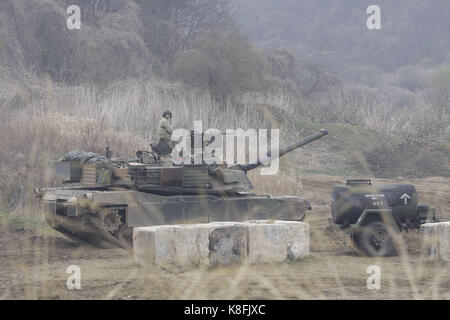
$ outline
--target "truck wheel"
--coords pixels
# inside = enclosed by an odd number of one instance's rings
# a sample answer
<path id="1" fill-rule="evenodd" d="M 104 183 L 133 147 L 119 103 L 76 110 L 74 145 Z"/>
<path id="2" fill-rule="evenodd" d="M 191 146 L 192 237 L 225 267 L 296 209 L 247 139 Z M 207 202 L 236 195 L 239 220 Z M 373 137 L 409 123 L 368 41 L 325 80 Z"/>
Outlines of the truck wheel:
<path id="1" fill-rule="evenodd" d="M 367 225 L 361 226 L 361 228 L 352 238 L 356 246 L 368 256 L 391 256 L 396 254 L 395 244 L 391 235 L 387 229 L 385 224 L 381 221 L 372 221 Z"/>
<path id="2" fill-rule="evenodd" d="M 364 253 L 362 249 L 359 247 L 360 237 L 360 230 L 352 230 L 354 231 L 350 232 L 350 238 L 353 244 L 353 246 L 356 250 L 356 251 L 360 253 Z"/>

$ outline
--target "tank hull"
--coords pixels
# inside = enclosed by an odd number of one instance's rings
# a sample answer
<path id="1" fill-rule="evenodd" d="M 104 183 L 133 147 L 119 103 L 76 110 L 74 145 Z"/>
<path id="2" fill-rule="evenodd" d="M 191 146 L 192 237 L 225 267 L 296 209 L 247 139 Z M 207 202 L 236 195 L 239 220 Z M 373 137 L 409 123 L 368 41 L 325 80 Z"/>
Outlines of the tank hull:
<path id="1" fill-rule="evenodd" d="M 75 239 L 89 242 L 102 247 L 110 245 L 127 246 L 131 244 L 131 234 L 130 230 L 134 227 L 171 224 L 205 223 L 219 221 L 240 221 L 269 219 L 299 221 L 304 219 L 306 211 L 311 209 L 309 202 L 298 197 L 259 195 L 247 193 L 240 193 L 221 195 L 200 194 L 196 195 L 161 195 L 133 190 L 120 189 L 106 190 L 91 190 L 80 188 L 55 188 L 46 190 L 41 199 L 41 207 L 45 214 L 47 223 L 53 228 Z"/>

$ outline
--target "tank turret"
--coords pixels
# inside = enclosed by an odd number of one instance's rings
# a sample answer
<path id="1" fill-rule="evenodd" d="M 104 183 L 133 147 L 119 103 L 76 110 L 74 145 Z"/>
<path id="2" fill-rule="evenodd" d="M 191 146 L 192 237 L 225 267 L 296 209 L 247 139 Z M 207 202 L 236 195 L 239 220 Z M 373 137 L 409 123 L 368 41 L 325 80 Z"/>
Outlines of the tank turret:
<path id="1" fill-rule="evenodd" d="M 152 164 L 148 165 L 142 164 L 131 164 L 130 171 L 136 182 L 136 186 L 139 190 L 153 192 L 160 192 L 174 194 L 189 194 L 206 193 L 211 194 L 232 193 L 251 190 L 253 187 L 247 176 L 247 172 L 267 163 L 271 160 L 272 151 L 269 151 L 263 159 L 257 159 L 256 163 L 243 165 L 236 165 L 229 167 L 225 165 L 187 164 L 181 166 L 163 167 Z M 310 143 L 328 134 L 328 130 L 322 129 L 320 131 L 283 148 L 279 152 L 278 157 L 281 157 L 290 152 L 300 147 Z"/>
<path id="2" fill-rule="evenodd" d="M 68 182 L 79 182 L 81 186 L 93 188 L 97 187 L 126 186 L 145 192 L 153 192 L 161 194 L 208 194 L 233 193 L 251 190 L 253 186 L 247 176 L 247 172 L 271 161 L 272 149 L 262 158 L 251 164 L 229 166 L 225 165 L 189 164 L 166 167 L 161 165 L 157 154 L 144 151 L 137 151 L 138 159 L 111 159 L 94 153 L 79 151 L 71 151 L 56 165 L 57 171 Z M 328 134 L 328 130 L 323 129 L 287 146 L 279 150 L 278 158 L 316 140 Z"/>

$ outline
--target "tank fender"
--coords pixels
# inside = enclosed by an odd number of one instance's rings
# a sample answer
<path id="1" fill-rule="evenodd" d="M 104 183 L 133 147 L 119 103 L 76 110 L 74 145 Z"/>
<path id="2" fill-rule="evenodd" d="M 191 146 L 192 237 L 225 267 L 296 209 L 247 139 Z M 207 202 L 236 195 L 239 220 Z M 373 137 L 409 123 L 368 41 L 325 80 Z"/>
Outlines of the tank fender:
<path id="1" fill-rule="evenodd" d="M 355 226 L 361 226 L 365 224 L 365 222 L 370 220 L 375 219 L 383 221 L 387 225 L 392 226 L 398 231 L 404 229 L 404 227 L 395 211 L 391 209 L 365 209 L 361 215 L 356 222 Z"/>

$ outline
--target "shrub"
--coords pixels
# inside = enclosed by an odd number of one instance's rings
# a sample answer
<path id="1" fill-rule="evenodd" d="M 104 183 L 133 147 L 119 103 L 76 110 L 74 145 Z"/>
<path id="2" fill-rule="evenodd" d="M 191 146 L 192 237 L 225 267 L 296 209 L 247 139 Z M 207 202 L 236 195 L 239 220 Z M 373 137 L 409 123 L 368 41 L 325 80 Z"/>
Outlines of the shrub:
<path id="1" fill-rule="evenodd" d="M 218 101 L 223 105 L 229 97 L 233 103 L 240 94 L 251 91 L 256 90 L 261 87 L 263 79 L 263 73 L 265 62 L 263 54 L 247 41 L 243 36 L 236 32 L 226 33 L 216 29 L 201 36 L 195 40 L 191 49 L 180 52 L 175 58 L 172 71 L 173 77 L 182 81 L 187 84 L 209 90 L 212 99 Z"/>

